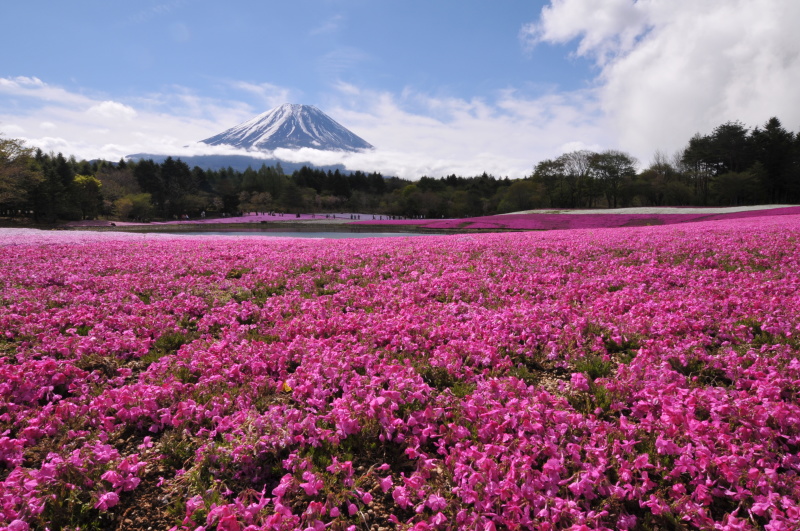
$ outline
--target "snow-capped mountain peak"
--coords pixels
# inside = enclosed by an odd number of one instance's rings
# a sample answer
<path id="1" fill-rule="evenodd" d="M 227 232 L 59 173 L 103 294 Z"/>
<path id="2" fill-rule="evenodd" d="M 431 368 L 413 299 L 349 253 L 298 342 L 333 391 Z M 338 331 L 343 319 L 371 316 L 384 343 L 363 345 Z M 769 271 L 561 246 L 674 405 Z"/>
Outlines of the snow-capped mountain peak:
<path id="1" fill-rule="evenodd" d="M 288 103 L 272 109 L 221 133 L 200 142 L 211 145 L 227 145 L 250 150 L 271 151 L 278 148 L 297 149 L 304 147 L 330 151 L 360 151 L 374 147 L 338 123 L 314 106 Z"/>

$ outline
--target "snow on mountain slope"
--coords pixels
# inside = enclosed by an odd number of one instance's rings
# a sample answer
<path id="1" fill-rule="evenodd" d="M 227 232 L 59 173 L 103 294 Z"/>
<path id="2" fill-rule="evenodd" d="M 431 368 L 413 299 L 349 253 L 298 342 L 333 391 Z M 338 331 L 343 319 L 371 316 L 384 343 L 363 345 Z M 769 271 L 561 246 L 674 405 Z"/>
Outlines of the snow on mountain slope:
<path id="1" fill-rule="evenodd" d="M 373 146 L 345 128 L 314 106 L 295 104 L 283 104 L 221 133 L 200 142 L 211 145 L 228 145 L 245 149 L 271 151 L 279 148 L 296 149 L 304 147 L 330 151 L 358 151 L 372 149 Z"/>

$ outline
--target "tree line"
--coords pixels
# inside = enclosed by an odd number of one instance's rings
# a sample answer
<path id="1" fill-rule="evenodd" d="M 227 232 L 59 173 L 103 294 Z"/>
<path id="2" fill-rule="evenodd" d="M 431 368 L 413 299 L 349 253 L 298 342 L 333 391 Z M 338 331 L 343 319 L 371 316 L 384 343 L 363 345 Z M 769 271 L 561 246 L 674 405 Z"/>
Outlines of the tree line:
<path id="1" fill-rule="evenodd" d="M 786 130 L 777 118 L 770 118 L 764 125 L 750 129 L 738 121 L 724 123 L 706 135 L 696 134 L 683 149 L 671 156 L 658 151 L 643 170 L 632 156 L 619 150 L 575 151 L 537 163 L 531 175 L 521 179 L 498 178 L 485 173 L 469 177 L 453 175 L 442 178 L 422 177 L 416 181 L 357 171 L 352 173 L 304 167 L 287 175 L 279 164 L 241 171 L 231 169 L 207 170 L 170 157 L 160 164 L 151 160 L 110 162 L 80 160 L 29 148 L 18 140 L 0 137 L 0 216 L 27 216 L 38 222 L 97 218 L 151 220 L 233 215 L 242 212 L 358 212 L 407 217 L 468 217 L 540 208 L 612 208 L 634 206 L 732 206 L 769 203 L 800 203 L 800 134 Z"/>

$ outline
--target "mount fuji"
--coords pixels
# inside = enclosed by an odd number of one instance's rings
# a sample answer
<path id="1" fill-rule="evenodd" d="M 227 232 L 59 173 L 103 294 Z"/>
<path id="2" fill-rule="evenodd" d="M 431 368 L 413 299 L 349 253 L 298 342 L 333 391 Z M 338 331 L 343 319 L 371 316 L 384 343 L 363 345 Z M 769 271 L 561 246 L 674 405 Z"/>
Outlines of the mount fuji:
<path id="1" fill-rule="evenodd" d="M 372 149 L 373 146 L 344 127 L 314 106 L 287 103 L 270 110 L 214 136 L 201 141 L 202 143 L 215 146 L 224 145 L 249 150 L 272 151 L 278 148 L 297 149 L 304 147 L 327 151 L 339 151 L 356 152 Z"/>
<path id="2" fill-rule="evenodd" d="M 305 166 L 329 170 L 348 171 L 343 164 L 318 165 L 311 162 L 292 162 L 276 158 L 271 152 L 279 148 L 294 150 L 305 147 L 326 151 L 344 153 L 361 152 L 373 149 L 373 146 L 338 123 L 314 106 L 295 104 L 283 104 L 223 132 L 199 142 L 195 145 L 234 147 L 243 151 L 239 154 L 196 154 L 186 156 L 172 155 L 190 165 L 212 170 L 230 168 L 244 172 L 248 167 L 257 168 L 263 165 L 274 165 L 280 163 L 284 170 L 290 173 Z M 137 153 L 125 157 L 131 160 L 152 160 L 161 164 L 168 156 L 164 154 Z"/>

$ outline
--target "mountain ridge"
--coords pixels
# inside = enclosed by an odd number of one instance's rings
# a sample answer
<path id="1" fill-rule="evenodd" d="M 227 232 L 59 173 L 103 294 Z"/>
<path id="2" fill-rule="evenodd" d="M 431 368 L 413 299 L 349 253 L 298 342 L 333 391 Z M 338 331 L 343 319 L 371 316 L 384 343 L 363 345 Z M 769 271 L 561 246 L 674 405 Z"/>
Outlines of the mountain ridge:
<path id="1" fill-rule="evenodd" d="M 200 142 L 212 146 L 225 145 L 247 150 L 270 151 L 280 148 L 291 149 L 310 148 L 327 151 L 336 151 L 355 152 L 373 149 L 373 146 L 331 118 L 315 106 L 309 105 L 285 103 Z"/>
<path id="2" fill-rule="evenodd" d="M 205 170 L 219 171 L 229 168 L 238 171 L 244 171 L 248 169 L 259 169 L 262 165 L 273 166 L 280 164 L 286 174 L 290 174 L 305 166 L 311 168 L 326 171 L 339 171 L 348 175 L 356 170 L 347 170 L 343 164 L 315 164 L 309 161 L 301 162 L 292 162 L 274 158 L 262 158 L 243 155 L 220 155 L 216 154 L 200 155 L 176 155 L 141 153 L 126 155 L 125 159 L 134 161 L 151 160 L 161 165 L 168 157 L 184 162 L 190 167 L 197 166 Z"/>

